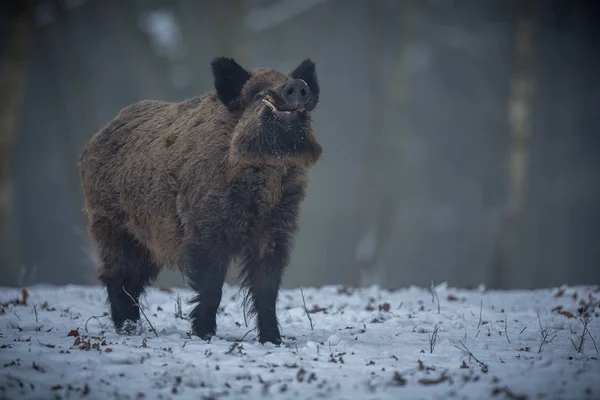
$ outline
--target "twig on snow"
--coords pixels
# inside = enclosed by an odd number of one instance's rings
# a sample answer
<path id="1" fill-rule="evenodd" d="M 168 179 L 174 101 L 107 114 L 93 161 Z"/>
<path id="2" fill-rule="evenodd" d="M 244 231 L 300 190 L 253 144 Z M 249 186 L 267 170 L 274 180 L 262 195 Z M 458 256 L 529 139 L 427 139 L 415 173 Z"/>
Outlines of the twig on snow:
<path id="1" fill-rule="evenodd" d="M 243 341 L 244 338 L 251 332 L 253 331 L 251 330 L 247 331 L 238 341 L 240 342 Z"/>
<path id="2" fill-rule="evenodd" d="M 439 328 L 440 327 L 436 324 L 432 333 L 433 334 L 427 334 L 429 335 L 430 349 L 430 354 L 432 354 L 437 342 Z"/>
<path id="3" fill-rule="evenodd" d="M 595 340 L 591 333 L 589 332 L 588 325 L 592 320 L 590 317 L 590 313 L 586 312 L 583 318 L 580 318 L 581 324 L 582 322 L 583 327 L 578 346 L 571 340 L 574 346 L 577 353 L 581 353 L 584 345 L 586 332 L 592 340 L 596 353 L 599 353 L 596 344 Z"/>
<path id="4" fill-rule="evenodd" d="M 247 318 L 246 313 L 246 303 L 244 300 L 243 305 L 243 309 L 244 323 L 246 328 L 248 328 Z"/>
<path id="5" fill-rule="evenodd" d="M 480 306 L 480 310 L 478 326 L 477 327 L 479 331 L 480 327 L 480 326 L 482 322 L 482 313 L 483 299 L 481 299 Z"/>
<path id="6" fill-rule="evenodd" d="M 40 322 L 38 320 L 38 314 L 37 309 L 35 304 L 34 306 L 34 310 L 36 322 L 36 323 Z"/>
<path id="7" fill-rule="evenodd" d="M 454 344 L 455 347 L 461 351 L 466 355 L 467 355 L 474 360 L 479 364 L 482 370 L 482 372 L 487 373 L 488 371 L 488 365 L 482 362 L 473 355 L 473 354 L 466 346 L 462 341 L 459 341 L 459 345 Z"/>
<path id="8" fill-rule="evenodd" d="M 525 326 L 520 332 L 519 334 L 522 334 L 527 328 L 527 326 Z"/>
<path id="9" fill-rule="evenodd" d="M 434 283 L 432 280 L 431 285 L 432 299 L 432 303 L 434 303 L 437 298 L 437 313 L 440 314 L 440 303 L 439 298 L 435 289 Z"/>
<path id="10" fill-rule="evenodd" d="M 505 335 L 509 344 L 511 344 L 511 342 L 508 335 L 507 330 L 507 318 L 505 315 L 505 319 L 504 323 L 505 321 L 504 327 Z"/>
<path id="11" fill-rule="evenodd" d="M 313 322 L 308 310 L 306 306 L 305 299 L 302 287 L 300 288 L 302 297 L 304 310 L 306 314 L 310 324 L 311 330 L 312 332 L 314 329 Z"/>
<path id="12" fill-rule="evenodd" d="M 540 345 L 538 350 L 538 354 L 540 354 L 543 348 L 543 346 L 552 342 L 558 332 L 558 330 L 554 331 L 555 332 L 549 333 L 547 329 L 543 328 L 540 317 L 539 312 L 537 313 L 540 330 L 540 334 L 541 340 Z"/>
<path id="13" fill-rule="evenodd" d="M 89 321 L 92 319 L 98 319 L 98 320 L 103 317 L 108 317 L 105 315 L 101 315 L 103 316 L 92 316 L 87 319 L 84 327 L 87 333 L 88 332 L 89 334 L 87 326 Z M 101 326 L 103 327 L 102 324 Z"/>
<path id="14" fill-rule="evenodd" d="M 141 306 L 133 297 L 123 286 L 122 289 L 131 299 L 134 305 L 138 307 L 141 313 L 142 313 L 146 320 L 149 324 L 152 330 L 156 337 L 160 337 L 159 336 L 156 330 L 146 315 Z"/>

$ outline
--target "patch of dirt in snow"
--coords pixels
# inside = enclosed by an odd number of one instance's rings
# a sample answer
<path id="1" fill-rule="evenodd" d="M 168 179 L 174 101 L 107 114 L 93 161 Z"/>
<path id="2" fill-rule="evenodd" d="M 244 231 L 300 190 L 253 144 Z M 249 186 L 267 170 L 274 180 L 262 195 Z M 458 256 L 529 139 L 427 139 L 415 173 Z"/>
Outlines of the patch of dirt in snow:
<path id="1" fill-rule="evenodd" d="M 251 319 L 246 328 L 237 287 L 225 286 L 217 334 L 209 343 L 189 334 L 190 326 L 186 316 L 192 307 L 185 302 L 193 296 L 190 290 L 151 289 L 141 302 L 145 312 L 158 334 L 157 338 L 144 320 L 138 335 L 118 336 L 110 323 L 104 291 L 98 287 L 63 286 L 35 286 L 24 289 L 0 288 L 0 399 L 82 398 L 162 398 L 219 399 L 223 398 L 340 399 L 484 398 L 491 399 L 600 399 L 600 364 L 596 344 L 600 339 L 600 289 L 592 287 L 566 287 L 534 291 L 456 290 L 441 284 L 432 290 L 413 287 L 391 292 L 375 287 L 356 289 L 334 286 L 304 289 L 305 308 L 300 290 L 281 290 L 278 310 L 284 345 L 258 344 Z M 177 297 L 181 295 L 183 312 L 176 318 Z M 583 315 L 589 316 L 585 331 Z"/>

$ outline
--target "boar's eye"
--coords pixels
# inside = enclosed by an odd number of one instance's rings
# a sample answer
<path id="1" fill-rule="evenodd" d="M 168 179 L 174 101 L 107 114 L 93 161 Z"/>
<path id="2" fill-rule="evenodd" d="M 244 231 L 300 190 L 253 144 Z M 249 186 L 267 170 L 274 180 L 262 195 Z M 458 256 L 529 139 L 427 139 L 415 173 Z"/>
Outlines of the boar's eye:
<path id="1" fill-rule="evenodd" d="M 259 101 L 263 96 L 262 92 L 259 91 L 254 94 L 253 99 L 255 101 Z"/>

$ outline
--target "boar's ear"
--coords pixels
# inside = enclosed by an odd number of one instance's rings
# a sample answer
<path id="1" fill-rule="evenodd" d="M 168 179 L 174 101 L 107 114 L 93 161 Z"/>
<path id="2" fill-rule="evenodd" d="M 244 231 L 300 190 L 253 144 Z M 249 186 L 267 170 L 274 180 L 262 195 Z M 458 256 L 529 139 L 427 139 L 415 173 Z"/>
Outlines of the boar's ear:
<path id="1" fill-rule="evenodd" d="M 230 108 L 235 108 L 238 102 L 233 102 L 238 99 L 241 91 L 244 85 L 251 77 L 250 73 L 236 62 L 233 58 L 218 57 L 213 60 L 211 64 L 214 81 L 214 85 L 217 95 L 221 102 Z"/>
<path id="2" fill-rule="evenodd" d="M 320 91 L 316 73 L 315 64 L 311 59 L 305 59 L 299 66 L 290 73 L 290 76 L 294 79 L 303 79 L 310 88 L 313 95 L 318 98 L 319 92 Z"/>

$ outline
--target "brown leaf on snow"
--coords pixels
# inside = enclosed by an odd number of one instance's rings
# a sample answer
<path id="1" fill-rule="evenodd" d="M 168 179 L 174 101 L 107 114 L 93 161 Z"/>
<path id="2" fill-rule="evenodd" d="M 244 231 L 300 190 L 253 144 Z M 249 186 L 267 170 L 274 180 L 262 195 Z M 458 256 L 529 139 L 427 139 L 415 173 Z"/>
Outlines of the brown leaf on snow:
<path id="1" fill-rule="evenodd" d="M 451 294 L 447 296 L 447 300 L 450 301 L 457 301 L 458 299 L 457 297 Z"/>
<path id="2" fill-rule="evenodd" d="M 73 344 L 73 346 L 77 346 L 81 344 L 81 340 L 79 336 L 77 336 Z"/>
<path id="3" fill-rule="evenodd" d="M 326 313 L 326 308 L 320 307 L 318 305 L 314 305 L 312 309 L 312 310 L 309 311 L 309 313 L 313 313 L 324 312 Z"/>
<path id="4" fill-rule="evenodd" d="M 460 366 L 461 369 L 467 369 L 469 368 L 465 361 L 463 360 L 461 365 Z"/>
<path id="5" fill-rule="evenodd" d="M 354 292 L 353 288 L 345 286 L 339 287 L 337 293 L 340 294 L 345 294 L 350 295 Z"/>
<path id="6" fill-rule="evenodd" d="M 554 296 L 555 298 L 563 296 L 565 291 L 563 291 L 565 290 L 561 288 Z"/>
<path id="7" fill-rule="evenodd" d="M 421 371 L 425 369 L 424 363 L 419 359 L 418 362 L 418 369 Z"/>
<path id="8" fill-rule="evenodd" d="M 304 369 L 304 368 L 301 367 L 298 371 L 296 377 L 296 379 L 299 381 L 297 382 L 302 382 L 304 379 L 306 372 Z"/>
<path id="9" fill-rule="evenodd" d="M 434 379 L 424 378 L 421 379 L 417 382 L 423 385 L 434 385 L 442 383 L 450 379 L 446 376 L 445 375 L 441 375 L 438 379 Z"/>
<path id="10" fill-rule="evenodd" d="M 60 390 L 64 387 L 61 385 L 55 385 L 51 387 L 51 390 L 55 391 Z"/>
<path id="11" fill-rule="evenodd" d="M 379 311 L 382 311 L 389 312 L 390 308 L 390 304 L 389 303 L 386 303 L 379 305 Z"/>
<path id="12" fill-rule="evenodd" d="M 366 311 L 373 311 L 376 309 L 370 304 L 368 304 L 365 308 Z"/>
<path id="13" fill-rule="evenodd" d="M 170 293 L 174 292 L 173 291 L 171 288 L 165 287 L 160 287 L 159 290 L 163 292 Z"/>
<path id="14" fill-rule="evenodd" d="M 78 337 L 79 335 L 78 329 L 74 329 L 76 330 L 70 330 L 67 336 L 68 337 Z"/>
<path id="15" fill-rule="evenodd" d="M 559 311 L 558 313 L 567 317 L 568 318 L 574 318 L 574 316 L 571 312 L 567 311 Z"/>
<path id="16" fill-rule="evenodd" d="M 23 288 L 21 289 L 22 299 L 22 304 L 25 306 L 27 306 L 27 302 L 29 295 L 27 289 Z"/>
<path id="17" fill-rule="evenodd" d="M 396 371 L 395 370 L 392 380 L 394 385 L 399 386 L 404 386 L 407 384 L 407 380 L 404 378 L 403 378 L 401 374 Z"/>
<path id="18" fill-rule="evenodd" d="M 112 348 L 105 348 L 105 350 L 104 351 L 108 353 L 112 352 Z"/>
<path id="19" fill-rule="evenodd" d="M 52 344 L 48 344 L 42 343 L 40 341 L 40 345 L 50 348 L 55 348 L 56 346 Z"/>
<path id="20" fill-rule="evenodd" d="M 44 373 L 45 373 L 44 367 L 43 369 L 40 365 L 39 365 L 34 362 L 33 361 L 32 368 L 39 372 Z"/>
<path id="21" fill-rule="evenodd" d="M 507 399 L 516 400 L 527 400 L 527 396 L 525 395 L 519 395 L 514 393 L 507 388 L 505 387 L 497 387 L 492 390 L 492 396 L 496 396 L 501 394 L 505 394 Z"/>

